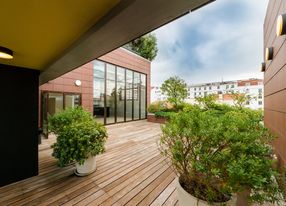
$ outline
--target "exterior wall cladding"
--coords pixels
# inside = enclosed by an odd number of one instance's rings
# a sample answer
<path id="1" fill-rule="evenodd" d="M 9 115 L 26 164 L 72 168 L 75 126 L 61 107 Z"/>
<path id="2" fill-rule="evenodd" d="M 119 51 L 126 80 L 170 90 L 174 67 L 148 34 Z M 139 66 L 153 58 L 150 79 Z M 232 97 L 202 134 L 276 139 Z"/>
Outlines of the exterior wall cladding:
<path id="1" fill-rule="evenodd" d="M 92 61 L 86 64 L 47 83 L 40 86 L 40 93 L 44 91 L 55 92 L 77 93 L 81 94 L 81 105 L 86 109 L 91 112 L 93 112 L 93 63 Z M 132 70 L 143 73 L 147 75 L 147 106 L 150 102 L 150 72 L 151 62 L 123 48 L 119 48 L 97 59 L 99 60 Z M 75 85 L 75 80 L 79 80 L 83 83 L 79 87 Z"/>
<path id="2" fill-rule="evenodd" d="M 277 17 L 281 14 L 286 13 L 286 0 L 270 0 L 267 11 L 264 24 L 264 49 L 268 47 L 273 47 L 274 51 L 273 60 L 266 62 L 266 70 L 264 75 L 265 97 L 265 125 L 272 130 L 274 134 L 279 137 L 274 141 L 275 149 L 281 164 L 286 164 L 286 80 L 286 36 L 276 36 L 276 21 Z"/>

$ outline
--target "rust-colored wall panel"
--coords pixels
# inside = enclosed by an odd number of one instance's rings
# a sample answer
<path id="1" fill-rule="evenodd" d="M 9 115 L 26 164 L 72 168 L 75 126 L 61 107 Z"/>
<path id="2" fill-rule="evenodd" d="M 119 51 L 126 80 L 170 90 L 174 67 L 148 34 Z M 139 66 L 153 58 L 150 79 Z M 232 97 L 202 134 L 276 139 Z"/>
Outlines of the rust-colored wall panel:
<path id="1" fill-rule="evenodd" d="M 93 64 L 94 63 L 90 62 L 86 64 L 49 82 L 45 84 L 40 86 L 40 91 L 62 92 L 77 93 L 81 94 L 82 98 L 81 102 L 83 107 L 89 111 L 93 113 Z M 150 102 L 150 72 L 151 62 L 133 53 L 121 48 L 119 48 L 99 58 L 100 60 L 108 62 L 123 67 L 146 74 L 147 74 L 147 106 Z M 80 87 L 76 86 L 75 83 L 76 80 L 81 80 L 82 84 Z M 39 97 L 39 103 L 41 100 Z"/>
<path id="2" fill-rule="evenodd" d="M 264 94 L 266 97 L 272 95 L 270 94 L 277 93 L 279 91 L 281 91 L 286 88 L 286 83 L 285 79 L 286 75 L 286 65 L 284 65 L 282 69 L 275 75 L 272 78 L 270 82 L 269 80 L 266 84 L 265 82 Z"/>
<path id="3" fill-rule="evenodd" d="M 266 61 L 266 70 L 264 75 L 265 97 L 264 102 L 265 100 L 265 108 L 264 113 L 265 117 L 264 121 L 266 126 L 270 129 L 277 138 L 273 143 L 276 152 L 280 159 L 282 164 L 286 164 L 286 36 L 276 37 L 276 21 L 279 14 L 286 13 L 286 0 L 270 0 L 268 7 L 264 25 L 264 48 L 269 47 L 274 47 L 274 56 L 272 61 Z"/>
<path id="4" fill-rule="evenodd" d="M 269 14 L 268 19 L 269 23 L 266 28 L 266 33 L 264 35 L 267 43 L 274 29 L 274 34 L 276 30 L 275 24 L 274 26 L 273 22 L 276 21 L 278 15 L 281 11 L 280 9 L 282 4 L 284 4 L 284 0 L 275 0 L 275 4 L 273 9 Z M 272 0 L 268 1 L 271 2 L 271 1 Z"/>

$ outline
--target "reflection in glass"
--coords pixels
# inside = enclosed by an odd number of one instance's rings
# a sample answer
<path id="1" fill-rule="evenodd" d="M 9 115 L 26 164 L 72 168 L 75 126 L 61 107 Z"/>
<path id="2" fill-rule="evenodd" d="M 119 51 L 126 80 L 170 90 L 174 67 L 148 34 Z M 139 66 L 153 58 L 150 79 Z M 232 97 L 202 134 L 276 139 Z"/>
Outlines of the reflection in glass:
<path id="1" fill-rule="evenodd" d="M 107 68 L 106 73 L 107 71 L 106 92 L 106 124 L 115 123 L 115 100 L 116 96 L 115 83 L 115 66 L 108 64 L 107 63 Z"/>
<path id="2" fill-rule="evenodd" d="M 125 111 L 124 111 L 125 93 L 125 69 L 118 67 L 117 68 L 117 102 L 117 122 L 124 122 L 124 115 Z"/>
<path id="3" fill-rule="evenodd" d="M 53 115 L 59 112 L 63 111 L 63 94 L 61 93 L 49 93 L 48 106 L 48 116 L 51 115 Z"/>
<path id="4" fill-rule="evenodd" d="M 139 94 L 140 78 L 140 74 L 136 72 L 134 72 L 133 89 L 133 106 L 134 104 L 133 109 L 134 107 L 133 114 L 134 120 L 138 120 L 139 118 Z"/>
<path id="5" fill-rule="evenodd" d="M 129 70 L 126 70 L 126 121 L 128 121 L 132 120 L 132 102 L 133 96 L 132 92 L 133 80 L 133 72 Z"/>
<path id="6" fill-rule="evenodd" d="M 94 89 L 93 93 L 94 105 L 94 117 L 103 123 L 109 124 L 117 122 L 121 122 L 133 120 L 144 119 L 146 118 L 146 75 L 123 68 L 99 61 L 94 61 Z"/>
<path id="7" fill-rule="evenodd" d="M 80 95 L 72 94 L 65 94 L 65 109 L 69 108 L 73 108 L 79 106 L 80 106 Z"/>
<path id="8" fill-rule="evenodd" d="M 105 91 L 104 87 L 105 85 L 104 80 L 105 72 L 105 66 L 103 62 L 95 61 L 94 62 L 94 81 L 93 100 L 93 115 L 96 120 L 102 123 L 104 123 L 104 95 Z"/>
<path id="9" fill-rule="evenodd" d="M 140 91 L 141 99 L 141 103 L 140 107 L 141 107 L 140 119 L 145 119 L 146 117 L 146 75 L 142 74 L 140 75 L 141 77 L 141 93 Z"/>

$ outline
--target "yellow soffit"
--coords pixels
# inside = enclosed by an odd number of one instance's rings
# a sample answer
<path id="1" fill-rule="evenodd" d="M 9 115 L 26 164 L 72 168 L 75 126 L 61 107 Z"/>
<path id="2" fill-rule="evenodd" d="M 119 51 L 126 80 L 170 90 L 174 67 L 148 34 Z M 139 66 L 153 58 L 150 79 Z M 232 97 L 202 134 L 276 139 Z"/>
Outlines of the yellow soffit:
<path id="1" fill-rule="evenodd" d="M 33 0 L 27 1 L 19 0 L 1 1 L 0 24 L 0 46 L 11 49 L 14 53 L 14 58 L 9 60 L 5 59 L 0 59 L 0 63 L 4 64 L 17 66 L 41 70 L 61 56 L 61 54 L 65 51 L 84 33 L 115 6 L 121 1 L 119 0 L 55 0 L 43 1 Z"/>

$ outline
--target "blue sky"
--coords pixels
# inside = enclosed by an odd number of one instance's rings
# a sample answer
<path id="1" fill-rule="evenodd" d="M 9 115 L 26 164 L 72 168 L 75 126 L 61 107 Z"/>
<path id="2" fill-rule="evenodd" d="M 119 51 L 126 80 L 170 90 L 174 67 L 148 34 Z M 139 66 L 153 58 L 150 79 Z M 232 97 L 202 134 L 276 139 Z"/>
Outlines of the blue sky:
<path id="1" fill-rule="evenodd" d="M 263 74 L 259 71 L 261 62 L 263 61 L 263 23 L 268 1 L 266 0 L 216 0 L 216 1 L 179 19 L 168 24 L 154 31 L 157 37 L 159 52 L 151 67 L 151 79 L 152 85 L 160 85 L 163 81 L 171 76 L 177 75 L 184 79 L 189 83 L 199 83 L 226 80 L 230 80 L 252 78 L 263 78 Z"/>

